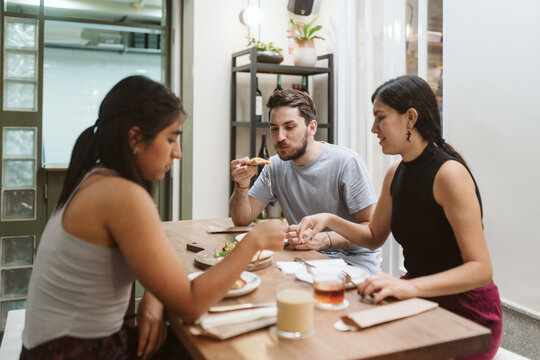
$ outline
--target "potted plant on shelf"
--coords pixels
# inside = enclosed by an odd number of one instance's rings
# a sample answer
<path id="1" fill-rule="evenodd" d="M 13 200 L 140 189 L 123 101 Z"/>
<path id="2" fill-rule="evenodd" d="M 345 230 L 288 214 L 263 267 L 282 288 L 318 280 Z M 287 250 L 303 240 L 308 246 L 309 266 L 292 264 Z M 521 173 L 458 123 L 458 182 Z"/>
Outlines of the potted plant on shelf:
<path id="1" fill-rule="evenodd" d="M 317 18 L 315 16 L 309 23 L 301 24 L 296 23 L 291 17 L 290 22 L 294 29 L 294 35 L 289 35 L 289 38 L 295 38 L 295 48 L 293 61 L 296 66 L 314 66 L 317 60 L 314 42 L 314 39 L 319 39 L 324 40 L 324 38 L 315 34 L 322 29 L 322 25 L 313 26 Z"/>
<path id="2" fill-rule="evenodd" d="M 257 48 L 257 62 L 266 63 L 271 63 L 278 64 L 283 61 L 282 49 L 274 46 L 273 42 L 266 43 L 259 41 L 254 38 L 250 38 L 247 46 L 253 46 Z"/>

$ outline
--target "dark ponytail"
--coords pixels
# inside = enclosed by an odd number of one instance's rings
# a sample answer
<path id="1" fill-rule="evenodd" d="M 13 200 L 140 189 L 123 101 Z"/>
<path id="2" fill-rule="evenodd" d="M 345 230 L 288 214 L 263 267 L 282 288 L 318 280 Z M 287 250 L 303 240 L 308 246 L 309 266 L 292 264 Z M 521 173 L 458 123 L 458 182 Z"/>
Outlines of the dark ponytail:
<path id="1" fill-rule="evenodd" d="M 470 174 L 475 184 L 477 195 L 482 209 L 481 197 L 473 175 L 463 157 L 449 144 L 442 138 L 442 127 L 439 108 L 436 97 L 428 83 L 420 77 L 411 75 L 405 75 L 385 82 L 376 89 L 371 98 L 372 104 L 377 97 L 385 104 L 394 109 L 401 114 L 406 113 L 409 109 L 414 108 L 418 114 L 418 118 L 414 126 L 423 138 L 429 142 L 435 144 L 463 164 Z"/>
<path id="2" fill-rule="evenodd" d="M 82 179 L 83 175 L 96 165 L 97 160 L 96 141 L 96 137 L 94 133 L 95 126 L 93 125 L 82 132 L 77 139 L 72 151 L 69 168 L 68 169 L 66 179 L 57 205 L 57 209 L 61 207 L 67 200 L 72 191 Z"/>
<path id="3" fill-rule="evenodd" d="M 74 146 L 66 178 L 56 209 L 60 209 L 67 201 L 72 193 L 88 172 L 97 165 L 116 171 L 119 175 L 140 185 L 152 195 L 153 186 L 152 182 L 143 179 L 137 166 L 129 142 L 128 130 L 137 125 L 140 129 L 140 141 L 147 142 L 153 140 L 156 135 L 177 119 L 179 115 L 184 115 L 184 110 L 179 98 L 166 87 L 144 76 L 131 76 L 120 81 L 107 94 L 100 105 L 99 116 L 95 124 L 82 132 Z"/>

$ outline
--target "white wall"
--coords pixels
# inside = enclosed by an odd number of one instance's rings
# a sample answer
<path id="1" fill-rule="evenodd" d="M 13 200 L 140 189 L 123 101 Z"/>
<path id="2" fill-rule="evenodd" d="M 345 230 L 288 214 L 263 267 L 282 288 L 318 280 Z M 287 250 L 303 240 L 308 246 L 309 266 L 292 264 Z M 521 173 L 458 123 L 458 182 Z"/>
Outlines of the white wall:
<path id="1" fill-rule="evenodd" d="M 194 109 L 189 121 L 193 121 L 193 219 L 228 217 L 228 198 L 230 171 L 229 146 L 231 59 L 231 54 L 246 48 L 248 31 L 238 20 L 240 11 L 247 6 L 248 0 L 230 0 L 226 1 L 206 0 L 198 0 L 193 3 L 195 7 L 194 62 L 193 70 L 194 88 Z M 265 15 L 261 28 L 261 40 L 265 42 L 273 41 L 277 46 L 283 48 L 285 59 L 282 64 L 292 65 L 292 56 L 287 53 L 288 41 L 286 31 L 289 18 L 294 15 L 287 11 L 288 0 L 261 0 L 260 3 Z M 321 1 L 318 24 L 324 25 L 326 41 L 316 41 L 317 54 L 332 52 L 339 30 L 339 19 L 335 1 Z M 275 79 L 266 81 L 261 75 L 259 86 L 264 96 L 275 88 Z M 239 87 L 243 86 L 248 80 L 239 80 Z M 243 92 L 247 95 L 247 89 L 239 88 L 239 94 Z M 251 34 L 258 37 L 258 30 Z M 273 153 L 273 147 L 269 146 L 270 152 Z M 259 1 L 251 1 L 253 5 Z"/>
<path id="2" fill-rule="evenodd" d="M 230 74 L 231 54 L 243 48 L 245 43 L 243 28 L 238 19 L 238 15 L 245 1 L 237 0 L 222 1 L 198 0 L 194 2 L 195 31 L 194 35 L 193 96 L 193 113 L 188 121 L 193 121 L 193 219 L 224 217 L 228 215 L 227 198 L 229 183 L 229 146 Z"/>
<path id="3" fill-rule="evenodd" d="M 502 1 L 484 0 L 453 0 L 444 2 L 444 117 L 447 121 L 447 141 L 456 147 L 468 162 L 478 182 L 483 199 L 485 232 L 494 267 L 494 277 L 503 298 L 540 314 L 540 188 L 538 184 L 540 177 L 540 127 L 538 106 L 540 99 L 540 20 L 540 2 L 536 0 Z"/>

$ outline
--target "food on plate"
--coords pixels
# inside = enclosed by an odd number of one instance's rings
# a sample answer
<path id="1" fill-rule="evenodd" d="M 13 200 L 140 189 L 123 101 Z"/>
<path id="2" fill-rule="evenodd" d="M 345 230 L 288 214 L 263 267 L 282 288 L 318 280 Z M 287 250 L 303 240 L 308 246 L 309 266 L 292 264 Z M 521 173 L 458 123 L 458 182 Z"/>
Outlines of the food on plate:
<path id="1" fill-rule="evenodd" d="M 232 242 L 227 242 L 221 249 L 221 251 L 216 251 L 214 254 L 214 258 L 218 259 L 216 260 L 221 260 L 232 251 L 234 250 L 238 243 L 236 240 Z M 252 262 L 256 262 L 258 257 L 259 262 L 266 259 L 270 258 L 272 256 L 273 252 L 269 250 L 263 250 L 261 251 L 257 251 L 253 257 L 251 261 Z"/>
<path id="2" fill-rule="evenodd" d="M 247 281 L 240 277 L 235 282 L 232 287 L 233 290 L 241 289 L 245 287 L 247 285 Z"/>
<path id="3" fill-rule="evenodd" d="M 254 157 L 247 161 L 247 165 L 271 165 L 271 162 L 263 158 L 259 157 Z"/>
<path id="4" fill-rule="evenodd" d="M 272 251 L 268 250 L 264 250 L 260 251 L 257 251 L 253 257 L 251 261 L 252 262 L 256 262 L 258 257 L 258 260 L 259 262 L 267 259 L 271 257 L 273 253 Z M 260 257 L 259 255 L 260 252 Z"/>
<path id="5" fill-rule="evenodd" d="M 226 256 L 229 253 L 235 248 L 238 243 L 238 241 L 233 241 L 235 242 L 227 242 L 222 248 L 220 252 L 215 251 L 214 257 L 217 258 Z"/>

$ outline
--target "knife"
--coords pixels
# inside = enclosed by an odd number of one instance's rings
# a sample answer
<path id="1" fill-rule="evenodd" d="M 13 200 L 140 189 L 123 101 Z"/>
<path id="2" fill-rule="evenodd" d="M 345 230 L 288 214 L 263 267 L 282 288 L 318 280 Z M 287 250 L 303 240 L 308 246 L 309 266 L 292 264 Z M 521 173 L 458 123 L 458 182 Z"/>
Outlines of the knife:
<path id="1" fill-rule="evenodd" d="M 253 308 L 270 307 L 276 306 L 276 302 L 269 302 L 267 303 L 251 303 L 239 304 L 220 306 L 216 306 L 212 307 L 207 311 L 210 313 L 226 312 L 231 311 L 247 309 Z"/>

